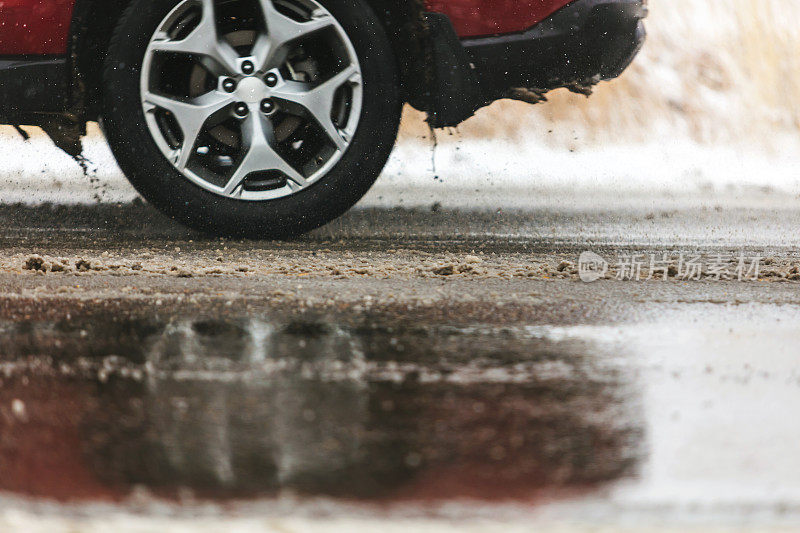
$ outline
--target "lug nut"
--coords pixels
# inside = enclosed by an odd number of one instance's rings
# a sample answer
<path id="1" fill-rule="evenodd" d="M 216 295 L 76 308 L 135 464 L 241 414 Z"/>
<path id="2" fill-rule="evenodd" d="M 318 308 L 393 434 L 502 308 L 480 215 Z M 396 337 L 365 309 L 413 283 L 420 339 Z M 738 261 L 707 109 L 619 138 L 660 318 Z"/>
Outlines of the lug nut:
<path id="1" fill-rule="evenodd" d="M 226 78 L 222 83 L 222 87 L 226 92 L 231 93 L 236 90 L 236 82 L 234 79 L 230 78 Z"/>
<path id="2" fill-rule="evenodd" d="M 260 108 L 263 113 L 268 115 L 274 112 L 276 108 L 275 103 L 270 99 L 264 99 L 261 103 Z"/>
<path id="3" fill-rule="evenodd" d="M 249 112 L 249 110 L 248 106 L 244 103 L 239 102 L 241 103 L 237 103 L 234 107 L 234 112 L 237 117 L 242 118 L 247 116 Z"/>
<path id="4" fill-rule="evenodd" d="M 255 66 L 252 61 L 247 60 L 247 61 L 242 62 L 241 67 L 242 72 L 246 75 L 250 75 L 254 73 L 255 71 Z"/>
<path id="5" fill-rule="evenodd" d="M 274 87 L 277 85 L 278 81 L 278 76 L 274 73 L 268 73 L 265 78 L 265 82 L 268 87 Z"/>

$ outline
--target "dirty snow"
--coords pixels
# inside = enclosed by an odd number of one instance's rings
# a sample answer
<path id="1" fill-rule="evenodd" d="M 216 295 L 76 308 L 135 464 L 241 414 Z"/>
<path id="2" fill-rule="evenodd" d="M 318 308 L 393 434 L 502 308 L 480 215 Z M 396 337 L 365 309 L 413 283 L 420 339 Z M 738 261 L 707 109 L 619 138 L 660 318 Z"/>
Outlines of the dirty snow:
<path id="1" fill-rule="evenodd" d="M 374 188 L 359 205 L 363 207 L 428 206 L 438 202 L 444 208 L 480 209 L 554 207 L 583 208 L 601 204 L 611 208 L 622 205 L 652 205 L 655 195 L 661 208 L 675 201 L 700 205 L 767 205 L 792 203 L 800 193 L 800 150 L 771 154 L 757 150 L 748 151 L 727 146 L 706 146 L 684 139 L 657 143 L 587 146 L 573 151 L 546 146 L 536 138 L 515 143 L 504 140 L 463 139 L 442 143 L 435 149 L 423 139 L 406 141 L 397 146 L 386 169 Z M 47 137 L 36 135 L 26 142 L 7 128 L 0 128 L 0 188 L 3 192 L 1 203 L 37 204 L 42 202 L 63 203 L 127 202 L 138 196 L 118 169 L 102 136 L 95 130 L 86 141 L 86 155 L 90 163 L 90 180 L 73 160 L 53 147 Z"/>

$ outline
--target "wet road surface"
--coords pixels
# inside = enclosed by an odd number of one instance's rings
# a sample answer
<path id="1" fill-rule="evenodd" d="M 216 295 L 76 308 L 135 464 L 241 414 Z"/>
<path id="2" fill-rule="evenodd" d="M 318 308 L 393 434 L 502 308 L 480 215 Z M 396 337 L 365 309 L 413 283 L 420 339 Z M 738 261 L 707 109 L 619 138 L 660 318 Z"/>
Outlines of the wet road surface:
<path id="1" fill-rule="evenodd" d="M 390 527 L 436 530 L 623 529 L 789 529 L 800 524 L 800 429 L 795 411 L 800 404 L 800 282 L 796 278 L 799 211 L 781 207 L 715 209 L 489 212 L 361 209 L 295 243 L 216 240 L 181 230 L 142 205 L 79 207 L 0 207 L 0 496 L 0 530 L 95 531 L 111 523 L 119 530 L 297 530 L 348 531 Z M 693 253 L 711 257 L 744 255 L 764 258 L 757 281 L 727 279 L 618 281 L 615 269 L 595 284 L 580 281 L 575 263 L 586 249 L 605 256 Z"/>

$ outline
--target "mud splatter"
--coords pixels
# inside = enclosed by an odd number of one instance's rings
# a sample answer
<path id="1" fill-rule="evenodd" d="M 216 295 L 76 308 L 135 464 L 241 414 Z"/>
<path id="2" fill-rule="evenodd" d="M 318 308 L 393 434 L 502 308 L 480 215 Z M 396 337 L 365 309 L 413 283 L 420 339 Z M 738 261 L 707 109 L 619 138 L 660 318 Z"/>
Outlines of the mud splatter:
<path id="1" fill-rule="evenodd" d="M 25 141 L 31 140 L 30 139 L 30 134 L 21 127 L 22 126 L 16 125 L 12 125 L 12 126 L 19 134 L 23 139 Z"/>
<path id="2" fill-rule="evenodd" d="M 84 176 L 88 179 L 93 190 L 93 197 L 96 203 L 101 203 L 106 196 L 107 190 L 107 184 L 101 183 L 97 175 L 97 167 L 85 156 L 82 138 L 86 134 L 85 126 L 78 123 L 68 117 L 56 117 L 48 122 L 41 123 L 41 128 L 50 138 L 55 146 L 72 158 L 81 169 Z"/>

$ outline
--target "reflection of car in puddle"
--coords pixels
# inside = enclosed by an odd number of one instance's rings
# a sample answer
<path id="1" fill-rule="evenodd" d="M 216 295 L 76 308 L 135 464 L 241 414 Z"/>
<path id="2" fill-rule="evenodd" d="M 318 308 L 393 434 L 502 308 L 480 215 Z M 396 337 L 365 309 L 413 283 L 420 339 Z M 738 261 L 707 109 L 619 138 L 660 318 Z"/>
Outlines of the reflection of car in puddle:
<path id="1" fill-rule="evenodd" d="M 642 446 L 640 407 L 629 376 L 585 343 L 545 341 L 516 328 L 463 330 L 439 327 L 399 330 L 378 327 L 346 328 L 321 323 L 280 325 L 256 321 L 227 322 L 177 320 L 166 324 L 147 320 L 49 324 L 29 328 L 13 324 L 5 326 L 0 399 L 0 489 L 61 498 L 122 496 L 138 484 L 162 495 L 185 493 L 184 487 L 199 495 L 225 497 L 267 495 L 288 489 L 302 493 L 365 498 L 526 498 L 576 493 L 633 474 Z M 24 417 L 6 408 L 17 398 L 25 407 Z"/>

